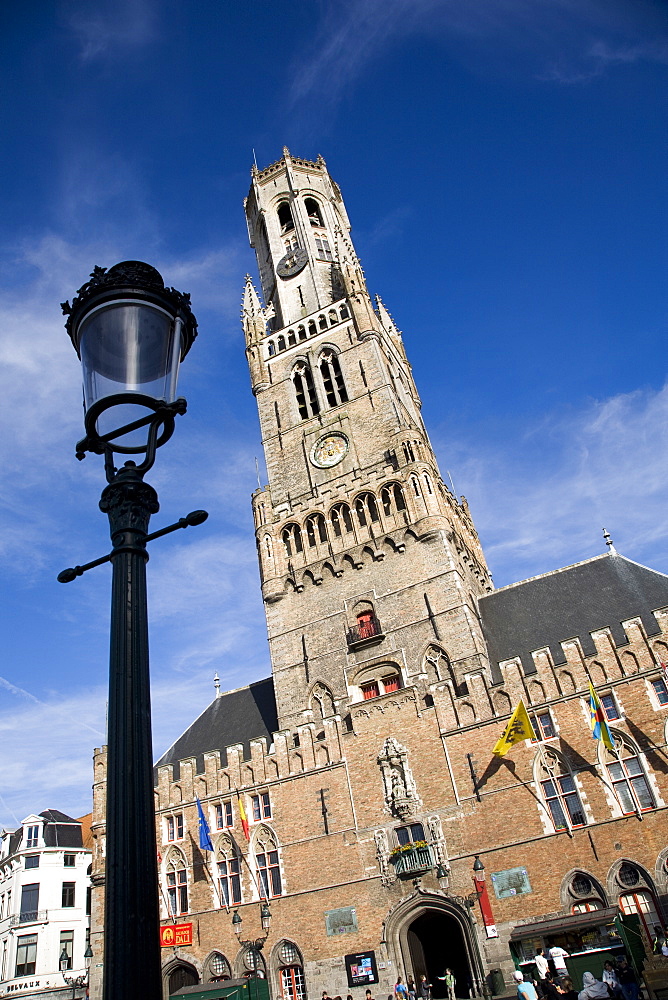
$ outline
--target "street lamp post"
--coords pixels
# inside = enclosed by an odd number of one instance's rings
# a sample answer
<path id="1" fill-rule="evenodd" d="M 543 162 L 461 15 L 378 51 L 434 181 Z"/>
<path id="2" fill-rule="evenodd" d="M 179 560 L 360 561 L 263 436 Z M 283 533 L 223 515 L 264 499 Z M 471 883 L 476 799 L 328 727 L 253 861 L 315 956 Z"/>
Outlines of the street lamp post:
<path id="1" fill-rule="evenodd" d="M 65 973 L 69 964 L 69 956 L 65 946 L 62 950 L 59 961 L 62 976 L 66 985 L 72 987 L 72 1000 L 75 1000 L 76 989 L 81 987 L 88 986 L 89 979 L 90 963 L 93 953 L 89 943 L 83 956 L 86 961 L 86 972 L 78 976 L 67 976 Z"/>
<path id="2" fill-rule="evenodd" d="M 254 969 L 253 967 L 254 976 L 257 978 L 259 973 L 257 958 L 255 954 L 261 952 L 268 936 L 272 918 L 271 912 L 268 901 L 264 899 L 260 907 L 260 915 L 261 925 L 264 932 L 264 936 L 253 939 L 242 940 L 241 936 L 242 930 L 242 918 L 237 909 L 235 909 L 232 919 L 232 926 L 240 944 L 253 952 Z"/>
<path id="3" fill-rule="evenodd" d="M 108 555 L 62 572 L 58 580 L 68 583 L 92 567 L 111 560 L 112 576 L 106 818 L 105 926 L 103 997 L 107 1000 L 125 996 L 130 982 L 141 1000 L 162 1000 L 150 702 L 146 583 L 147 541 L 181 527 L 201 523 L 208 516 L 201 510 L 150 536 L 147 532 L 150 516 L 160 508 L 155 490 L 142 479 L 154 462 L 157 448 L 172 436 L 176 415 L 185 413 L 186 401 L 176 397 L 178 367 L 195 340 L 197 325 L 190 308 L 189 296 L 165 287 L 160 273 L 145 263 L 127 260 L 109 269 L 96 268 L 72 302 L 63 303 L 67 331 L 82 363 L 86 437 L 77 444 L 77 457 L 82 460 L 87 452 L 104 455 L 107 483 L 98 506 L 109 517 L 112 551 Z M 119 470 L 114 466 L 115 454 L 143 456 L 140 465 L 129 459 Z"/>

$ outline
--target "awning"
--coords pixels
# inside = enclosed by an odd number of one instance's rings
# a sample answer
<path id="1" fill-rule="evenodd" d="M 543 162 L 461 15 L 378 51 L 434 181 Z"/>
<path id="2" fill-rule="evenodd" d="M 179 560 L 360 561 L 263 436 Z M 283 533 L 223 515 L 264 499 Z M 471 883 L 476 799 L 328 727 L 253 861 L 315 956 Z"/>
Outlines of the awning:
<path id="1" fill-rule="evenodd" d="M 511 941 L 529 937 L 547 936 L 560 931 L 574 930 L 595 925 L 611 923 L 619 914 L 619 909 L 615 907 L 608 907 L 583 913 L 566 915 L 516 926 L 510 935 Z"/>

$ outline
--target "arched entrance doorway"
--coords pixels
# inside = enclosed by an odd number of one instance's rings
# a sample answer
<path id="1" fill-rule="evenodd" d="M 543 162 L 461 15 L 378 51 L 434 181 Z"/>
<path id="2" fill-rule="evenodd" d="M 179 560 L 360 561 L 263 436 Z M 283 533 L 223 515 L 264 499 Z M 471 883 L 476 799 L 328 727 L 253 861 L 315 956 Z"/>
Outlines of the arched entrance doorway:
<path id="1" fill-rule="evenodd" d="M 185 963 L 178 963 L 170 969 L 167 976 L 168 988 L 168 997 L 183 987 L 195 985 L 199 983 L 199 977 L 197 971 L 191 966 Z"/>
<path id="2" fill-rule="evenodd" d="M 409 957 L 409 964 L 416 982 L 419 983 L 420 975 L 426 975 L 427 981 L 432 984 L 432 997 L 437 998 L 447 998 L 446 984 L 440 977 L 444 976 L 446 968 L 450 968 L 455 976 L 455 996 L 462 998 L 470 998 L 472 981 L 467 952 L 460 924 L 454 917 L 437 910 L 429 910 L 418 917 L 409 925 L 406 935 Z"/>
<path id="3" fill-rule="evenodd" d="M 397 974 L 413 975 L 417 984 L 422 973 L 432 985 L 433 997 L 437 1000 L 447 997 L 447 989 L 443 977 L 447 967 L 451 968 L 456 978 L 455 990 L 456 996 L 463 999 L 482 995 L 484 973 L 480 949 L 474 925 L 466 908 L 447 895 L 420 890 L 405 898 L 390 911 L 385 926 L 385 939 L 390 957 L 394 958 Z"/>

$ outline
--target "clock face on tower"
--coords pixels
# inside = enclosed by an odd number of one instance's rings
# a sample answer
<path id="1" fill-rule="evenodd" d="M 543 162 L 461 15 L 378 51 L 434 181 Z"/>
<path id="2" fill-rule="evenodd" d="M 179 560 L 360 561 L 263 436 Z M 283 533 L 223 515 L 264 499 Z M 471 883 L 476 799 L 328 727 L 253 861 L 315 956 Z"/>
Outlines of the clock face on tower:
<path id="1" fill-rule="evenodd" d="M 328 469 L 333 467 L 343 460 L 347 453 L 349 448 L 349 443 L 347 437 L 343 434 L 339 432 L 333 432 L 327 434 L 319 439 L 315 444 L 311 450 L 311 461 L 317 468 Z"/>
<path id="2" fill-rule="evenodd" d="M 293 250 L 289 251 L 278 263 L 276 267 L 277 274 L 284 279 L 292 277 L 300 273 L 304 268 L 308 261 L 308 252 L 302 247 L 298 247 Z"/>

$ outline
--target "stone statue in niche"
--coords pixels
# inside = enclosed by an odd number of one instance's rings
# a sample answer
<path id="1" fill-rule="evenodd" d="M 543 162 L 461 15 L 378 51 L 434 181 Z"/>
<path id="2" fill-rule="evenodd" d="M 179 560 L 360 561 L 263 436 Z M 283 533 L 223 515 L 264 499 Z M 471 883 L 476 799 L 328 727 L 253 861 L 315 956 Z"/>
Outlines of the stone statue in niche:
<path id="1" fill-rule="evenodd" d="M 384 789 L 384 795 L 386 806 L 390 813 L 401 820 L 405 820 L 415 813 L 420 804 L 415 783 L 408 761 L 408 750 L 393 737 L 388 737 L 383 744 L 383 749 L 377 760 L 381 770 Z"/>
<path id="2" fill-rule="evenodd" d="M 381 875 L 381 880 L 383 884 L 389 884 L 394 881 L 396 877 L 389 861 L 390 854 L 386 830 L 381 829 L 374 831 L 374 839 L 376 847 L 376 855 L 378 867 Z"/>
<path id="3" fill-rule="evenodd" d="M 448 859 L 447 846 L 442 827 L 440 817 L 436 815 L 432 815 L 427 818 L 427 826 L 429 833 L 429 839 L 436 857 L 437 862 L 442 864 L 448 873 L 450 869 Z"/>

